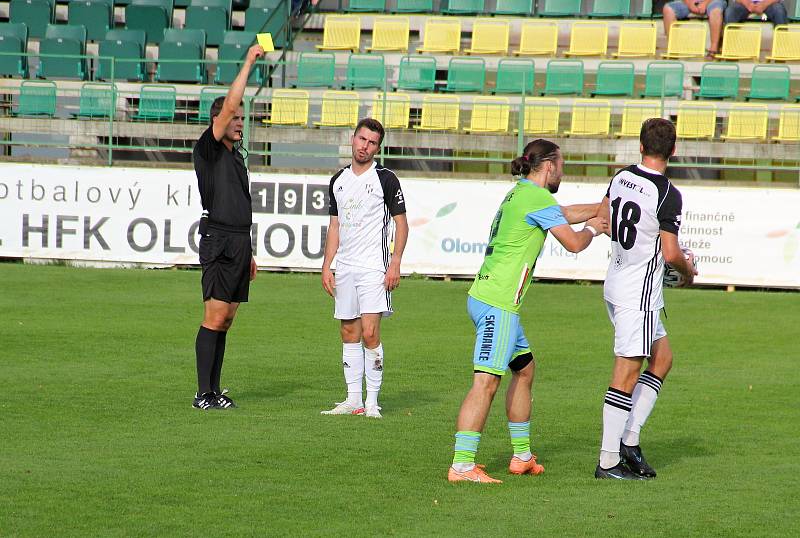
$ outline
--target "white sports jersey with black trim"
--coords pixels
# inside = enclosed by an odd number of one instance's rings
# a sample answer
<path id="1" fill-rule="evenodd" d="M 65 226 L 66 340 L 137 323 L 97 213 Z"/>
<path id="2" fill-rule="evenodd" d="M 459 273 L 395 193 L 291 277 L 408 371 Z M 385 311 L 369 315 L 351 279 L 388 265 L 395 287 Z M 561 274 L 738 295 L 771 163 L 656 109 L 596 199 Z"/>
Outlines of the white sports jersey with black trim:
<path id="1" fill-rule="evenodd" d="M 604 286 L 604 298 L 614 305 L 641 311 L 660 310 L 664 306 L 662 284 L 664 262 L 659 231 L 663 230 L 677 235 L 680 227 L 682 206 L 681 194 L 664 175 L 640 165 L 634 165 L 621 170 L 612 178 L 607 192 L 610 208 L 611 256 Z"/>
<path id="2" fill-rule="evenodd" d="M 406 212 L 404 199 L 398 178 L 392 171 L 373 162 L 371 168 L 358 176 L 353 173 L 350 166 L 343 168 L 332 177 L 330 183 L 330 215 L 339 217 L 339 245 L 336 256 L 337 262 L 353 266 L 386 271 L 390 261 L 390 245 L 393 239 L 393 217 Z"/>

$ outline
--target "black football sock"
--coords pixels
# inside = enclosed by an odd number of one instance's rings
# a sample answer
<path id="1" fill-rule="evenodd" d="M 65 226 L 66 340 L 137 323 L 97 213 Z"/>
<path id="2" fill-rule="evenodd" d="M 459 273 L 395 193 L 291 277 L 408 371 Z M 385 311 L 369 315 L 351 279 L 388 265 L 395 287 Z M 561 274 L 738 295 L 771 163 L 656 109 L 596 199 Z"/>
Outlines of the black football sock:
<path id="1" fill-rule="evenodd" d="M 221 393 L 220 384 L 220 379 L 224 356 L 227 331 L 221 331 L 217 333 L 215 353 L 215 357 L 211 374 L 211 389 L 214 393 L 219 394 Z"/>
<path id="2" fill-rule="evenodd" d="M 198 386 L 198 395 L 202 395 L 211 391 L 211 374 L 215 360 L 215 352 L 218 335 L 218 333 L 205 327 L 201 326 L 198 331 L 196 339 L 196 359 Z"/>

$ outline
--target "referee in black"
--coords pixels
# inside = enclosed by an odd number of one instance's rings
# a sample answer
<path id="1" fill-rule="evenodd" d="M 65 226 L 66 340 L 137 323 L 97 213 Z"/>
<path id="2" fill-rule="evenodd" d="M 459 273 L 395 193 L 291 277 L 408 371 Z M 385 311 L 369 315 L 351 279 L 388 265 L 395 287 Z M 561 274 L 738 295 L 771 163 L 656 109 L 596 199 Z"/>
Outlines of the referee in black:
<path id="1" fill-rule="evenodd" d="M 265 53 L 259 45 L 254 45 L 248 51 L 243 65 L 226 96 L 217 98 L 210 108 L 211 125 L 200 137 L 193 150 L 193 159 L 204 213 L 200 223 L 199 259 L 202 266 L 202 285 L 204 305 L 204 317 L 196 338 L 196 361 L 198 388 L 192 406 L 201 410 L 234 408 L 235 404 L 220 388 L 220 379 L 225 349 L 226 337 L 240 303 L 248 300 L 249 282 L 256 277 L 257 265 L 252 255 L 251 238 L 252 213 L 249 180 L 243 157 L 239 150 L 242 142 L 243 114 L 242 99 L 250 72 L 256 60 Z"/>

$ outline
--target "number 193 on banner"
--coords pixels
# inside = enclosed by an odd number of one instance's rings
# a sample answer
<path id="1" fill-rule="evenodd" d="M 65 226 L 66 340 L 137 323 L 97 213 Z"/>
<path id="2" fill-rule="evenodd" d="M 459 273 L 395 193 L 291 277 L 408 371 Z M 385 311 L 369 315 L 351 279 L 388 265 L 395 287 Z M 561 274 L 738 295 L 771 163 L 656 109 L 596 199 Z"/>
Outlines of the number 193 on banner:
<path id="1" fill-rule="evenodd" d="M 277 183 L 269 182 L 252 182 L 250 186 L 253 212 L 258 213 L 301 215 L 328 215 L 328 184 Z"/>

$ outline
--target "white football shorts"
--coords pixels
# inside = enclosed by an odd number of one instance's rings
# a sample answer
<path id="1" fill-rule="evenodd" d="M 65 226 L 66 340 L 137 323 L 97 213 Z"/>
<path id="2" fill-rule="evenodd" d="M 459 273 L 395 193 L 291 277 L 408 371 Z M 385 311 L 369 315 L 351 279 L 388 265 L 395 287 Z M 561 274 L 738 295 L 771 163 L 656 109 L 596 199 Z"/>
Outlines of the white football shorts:
<path id="1" fill-rule="evenodd" d="M 660 319 L 659 311 L 641 311 L 618 306 L 606 301 L 608 315 L 615 330 L 614 347 L 614 354 L 619 357 L 650 357 L 653 342 L 668 335 Z"/>
<path id="2" fill-rule="evenodd" d="M 335 305 L 334 318 L 342 320 L 356 319 L 367 313 L 379 313 L 386 317 L 393 313 L 391 299 L 391 293 L 385 287 L 385 273 L 381 271 L 343 264 L 337 262 L 335 274 Z"/>

